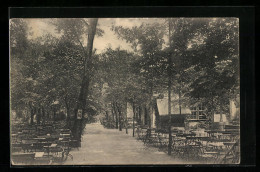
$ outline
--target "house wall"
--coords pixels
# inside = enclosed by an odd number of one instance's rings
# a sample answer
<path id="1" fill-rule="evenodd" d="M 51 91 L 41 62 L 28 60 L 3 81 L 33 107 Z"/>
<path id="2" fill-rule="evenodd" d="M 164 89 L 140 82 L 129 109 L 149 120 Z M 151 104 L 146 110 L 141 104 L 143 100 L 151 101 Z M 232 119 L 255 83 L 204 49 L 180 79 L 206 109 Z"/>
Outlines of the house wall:
<path id="1" fill-rule="evenodd" d="M 165 94 L 163 99 L 157 99 L 157 103 L 160 116 L 161 115 L 168 115 L 168 96 Z M 177 103 L 171 103 L 171 114 L 180 114 L 179 104 Z M 185 107 L 182 106 L 181 109 L 181 113 L 184 114 L 191 114 L 191 110 L 189 108 Z M 176 101 L 176 102 L 178 101 L 178 97 L 176 96 L 172 96 L 172 101 Z"/>
<path id="2" fill-rule="evenodd" d="M 238 117 L 239 117 L 240 113 L 240 108 L 238 104 L 236 106 L 236 101 L 234 100 L 230 100 L 230 119 L 232 120 Z"/>
<path id="3" fill-rule="evenodd" d="M 228 121 L 226 115 L 227 114 L 222 114 L 222 120 L 221 118 L 221 114 L 214 114 L 214 122 L 222 122 L 227 123 Z"/>

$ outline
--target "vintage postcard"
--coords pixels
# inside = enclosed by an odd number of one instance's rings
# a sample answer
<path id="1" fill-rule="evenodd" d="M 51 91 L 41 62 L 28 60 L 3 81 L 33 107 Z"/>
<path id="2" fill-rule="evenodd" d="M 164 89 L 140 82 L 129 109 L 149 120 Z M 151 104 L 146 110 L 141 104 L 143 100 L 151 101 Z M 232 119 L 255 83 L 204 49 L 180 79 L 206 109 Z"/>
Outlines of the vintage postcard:
<path id="1" fill-rule="evenodd" d="M 240 164 L 240 84 L 239 61 L 239 19 L 231 17 L 219 18 L 180 18 L 10 18 L 10 130 L 11 165 L 122 165 L 201 164 Z"/>

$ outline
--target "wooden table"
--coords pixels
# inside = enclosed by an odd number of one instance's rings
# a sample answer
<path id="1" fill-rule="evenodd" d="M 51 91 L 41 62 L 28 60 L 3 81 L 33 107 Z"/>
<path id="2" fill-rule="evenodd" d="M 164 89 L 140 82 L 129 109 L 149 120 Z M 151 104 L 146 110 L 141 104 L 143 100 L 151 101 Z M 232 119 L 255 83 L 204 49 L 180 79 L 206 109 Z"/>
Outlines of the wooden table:
<path id="1" fill-rule="evenodd" d="M 70 134 L 59 134 L 63 137 L 70 137 L 72 135 Z"/>
<path id="2" fill-rule="evenodd" d="M 50 155 L 48 155 L 46 156 L 45 152 L 37 152 L 35 155 L 34 161 L 36 165 L 37 163 L 37 165 L 40 164 L 46 165 L 51 163 L 53 161 L 50 161 L 54 158 Z"/>
<path id="3" fill-rule="evenodd" d="M 35 154 L 35 158 L 39 158 L 43 157 L 44 153 L 45 152 L 36 152 Z"/>

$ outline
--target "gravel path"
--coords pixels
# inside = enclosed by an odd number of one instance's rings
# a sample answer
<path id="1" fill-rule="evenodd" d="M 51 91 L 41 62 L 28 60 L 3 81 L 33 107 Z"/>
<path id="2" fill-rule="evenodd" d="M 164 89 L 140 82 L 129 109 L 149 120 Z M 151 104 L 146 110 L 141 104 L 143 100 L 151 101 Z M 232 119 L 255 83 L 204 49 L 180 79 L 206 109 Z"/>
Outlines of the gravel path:
<path id="1" fill-rule="evenodd" d="M 146 164 L 183 164 L 184 162 L 180 160 L 175 159 L 169 156 L 163 152 L 160 152 L 155 148 L 150 147 L 148 148 L 144 146 L 143 142 L 136 140 L 131 134 L 131 129 L 127 135 L 124 129 L 122 132 L 115 129 L 105 129 L 101 124 L 97 123 L 87 124 L 84 132 L 82 141 L 81 148 L 70 151 L 73 156 L 73 160 L 67 160 L 64 165 L 123 165 Z"/>

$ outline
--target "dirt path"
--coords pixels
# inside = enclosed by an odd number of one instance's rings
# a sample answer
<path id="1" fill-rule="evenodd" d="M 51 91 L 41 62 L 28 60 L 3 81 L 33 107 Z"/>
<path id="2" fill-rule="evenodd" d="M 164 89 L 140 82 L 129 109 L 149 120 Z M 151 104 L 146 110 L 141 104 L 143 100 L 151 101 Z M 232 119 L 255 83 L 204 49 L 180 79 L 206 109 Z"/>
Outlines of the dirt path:
<path id="1" fill-rule="evenodd" d="M 119 131 L 115 129 L 105 129 L 102 125 L 98 123 L 92 124 L 87 124 L 84 131 L 81 148 L 70 151 L 73 156 L 73 160 L 67 160 L 65 164 L 70 165 L 110 165 L 123 164 L 127 165 L 136 164 L 182 164 L 183 162 L 174 158 L 169 156 L 163 152 L 160 152 L 155 148 L 150 147 L 148 148 L 144 146 L 143 142 L 137 140 L 130 134 L 126 134 L 125 131 Z"/>

